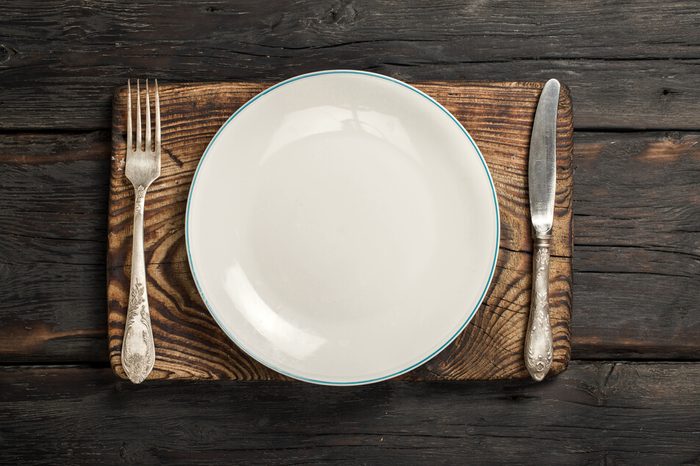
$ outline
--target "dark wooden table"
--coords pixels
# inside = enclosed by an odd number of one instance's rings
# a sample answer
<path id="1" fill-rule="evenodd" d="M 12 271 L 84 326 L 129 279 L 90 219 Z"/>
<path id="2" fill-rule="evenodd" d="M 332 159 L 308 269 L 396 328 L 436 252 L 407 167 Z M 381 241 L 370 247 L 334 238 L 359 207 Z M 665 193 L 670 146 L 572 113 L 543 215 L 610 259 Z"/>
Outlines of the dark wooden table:
<path id="1" fill-rule="evenodd" d="M 139 464 L 291 463 L 444 464 L 511 462 L 545 464 L 699 464 L 700 458 L 700 4 L 693 0 L 514 2 L 466 0 L 433 2 L 376 0 L 366 1 L 142 1 L 129 5 L 120 1 L 6 0 L 0 6 L 0 463 Z M 105 267 L 111 100 L 113 89 L 130 77 L 154 77 L 164 81 L 277 80 L 313 70 L 342 67 L 376 71 L 402 79 L 541 80 L 554 76 L 571 87 L 575 109 L 575 221 L 573 359 L 566 373 L 543 383 L 428 383 L 390 382 L 358 388 L 326 388 L 297 383 L 147 383 L 139 387 L 116 379 L 107 365 Z"/>

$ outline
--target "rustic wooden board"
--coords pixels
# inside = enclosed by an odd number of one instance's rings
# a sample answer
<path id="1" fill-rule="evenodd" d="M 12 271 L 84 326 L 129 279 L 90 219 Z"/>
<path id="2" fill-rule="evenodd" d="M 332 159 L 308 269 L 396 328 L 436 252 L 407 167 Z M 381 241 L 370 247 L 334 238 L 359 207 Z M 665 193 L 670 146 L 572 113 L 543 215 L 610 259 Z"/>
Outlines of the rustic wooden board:
<path id="1" fill-rule="evenodd" d="M 162 175 L 151 188 L 146 202 L 145 243 L 150 302 L 157 356 L 156 364 L 150 378 L 218 379 L 225 378 L 245 380 L 278 379 L 282 377 L 248 357 L 227 338 L 207 312 L 197 292 L 188 267 L 184 238 L 184 212 L 192 176 L 205 147 L 218 128 L 234 110 L 268 85 L 257 83 L 220 83 L 187 85 L 163 85 L 160 92 L 163 133 Z M 494 179 L 500 204 L 502 229 L 499 259 L 491 288 L 483 305 L 460 337 L 437 357 L 403 377 L 412 380 L 435 379 L 453 380 L 521 378 L 528 376 L 521 358 L 530 298 L 531 274 L 531 241 L 526 181 L 527 155 L 531 127 L 541 83 L 460 83 L 432 82 L 415 85 L 437 99 L 460 120 L 475 139 L 486 159 Z M 121 342 L 129 286 L 133 189 L 124 176 L 125 130 L 125 88 L 115 93 L 114 108 L 113 149 L 108 228 L 108 319 L 110 362 L 117 375 L 124 376 L 120 361 Z M 565 369 L 570 356 L 572 221 L 572 110 L 568 89 L 561 93 L 558 127 L 557 189 L 550 283 L 551 316 L 554 338 L 553 375 Z"/>

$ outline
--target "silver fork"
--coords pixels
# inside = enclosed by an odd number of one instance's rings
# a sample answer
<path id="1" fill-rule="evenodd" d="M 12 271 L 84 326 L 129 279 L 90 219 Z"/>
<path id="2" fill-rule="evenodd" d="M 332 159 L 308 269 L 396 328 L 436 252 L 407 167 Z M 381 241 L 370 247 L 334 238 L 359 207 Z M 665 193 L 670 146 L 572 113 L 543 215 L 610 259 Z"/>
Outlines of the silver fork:
<path id="1" fill-rule="evenodd" d="M 155 83 L 155 132 L 153 142 L 151 132 L 151 122 L 148 81 L 146 79 L 146 107 L 145 146 L 142 142 L 140 83 L 137 79 L 136 138 L 136 145 L 132 145 L 132 109 L 131 88 L 129 79 L 128 90 L 126 175 L 133 185 L 135 193 L 132 258 L 129 300 L 121 353 L 122 365 L 126 374 L 133 383 L 140 383 L 151 373 L 155 362 L 155 352 L 148 301 L 144 253 L 144 217 L 145 195 L 151 183 L 160 176 L 161 134 L 159 99 L 157 79 Z"/>

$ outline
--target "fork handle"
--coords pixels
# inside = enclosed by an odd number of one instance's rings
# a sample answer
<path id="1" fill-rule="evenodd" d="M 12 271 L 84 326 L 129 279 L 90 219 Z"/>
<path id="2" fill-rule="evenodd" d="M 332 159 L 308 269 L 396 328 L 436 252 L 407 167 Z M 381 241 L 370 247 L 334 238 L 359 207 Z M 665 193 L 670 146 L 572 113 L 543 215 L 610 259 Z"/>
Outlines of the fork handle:
<path id="1" fill-rule="evenodd" d="M 122 366 L 129 379 L 134 383 L 139 383 L 146 379 L 154 367 L 155 359 L 155 351 L 149 309 L 145 269 L 144 246 L 144 216 L 145 196 L 147 187 L 138 185 L 135 189 L 132 259 L 128 307 L 121 354 Z"/>
<path id="2" fill-rule="evenodd" d="M 533 263 L 533 276 L 530 313 L 525 342 L 525 364 L 532 378 L 537 381 L 543 380 L 552 365 L 553 342 L 549 316 L 548 292 L 549 280 L 550 246 L 551 237 L 550 233 L 542 234 L 537 232 L 534 240 Z"/>

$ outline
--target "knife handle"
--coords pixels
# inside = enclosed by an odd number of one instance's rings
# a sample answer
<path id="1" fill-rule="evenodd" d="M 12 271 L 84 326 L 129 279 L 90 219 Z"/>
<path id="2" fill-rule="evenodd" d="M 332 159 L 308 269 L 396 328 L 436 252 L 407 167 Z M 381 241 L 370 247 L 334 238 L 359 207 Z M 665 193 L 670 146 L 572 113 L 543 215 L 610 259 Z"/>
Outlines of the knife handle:
<path id="1" fill-rule="evenodd" d="M 549 316 L 548 291 L 551 233 L 535 233 L 533 257 L 533 275 L 531 303 L 528 326 L 525 342 L 525 364 L 532 378 L 537 381 L 543 380 L 551 367 L 553 348 L 552 335 Z"/>

